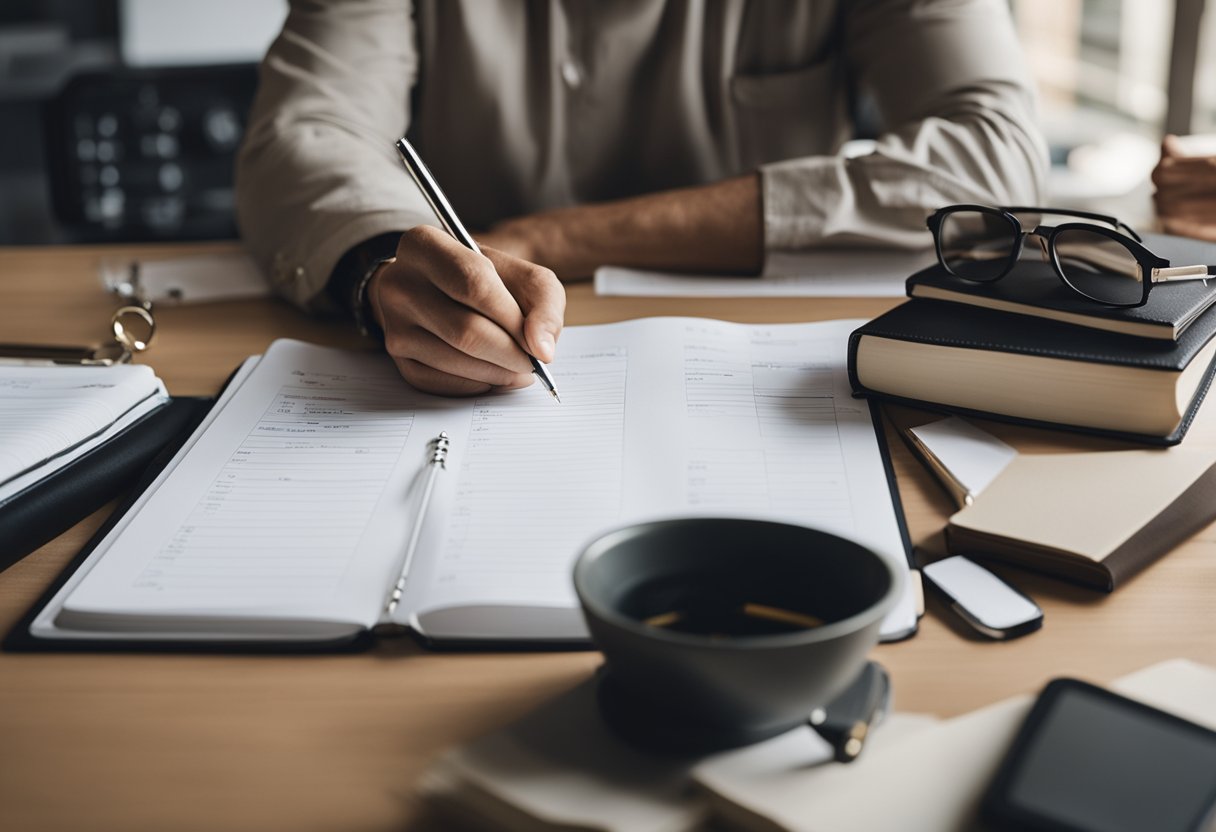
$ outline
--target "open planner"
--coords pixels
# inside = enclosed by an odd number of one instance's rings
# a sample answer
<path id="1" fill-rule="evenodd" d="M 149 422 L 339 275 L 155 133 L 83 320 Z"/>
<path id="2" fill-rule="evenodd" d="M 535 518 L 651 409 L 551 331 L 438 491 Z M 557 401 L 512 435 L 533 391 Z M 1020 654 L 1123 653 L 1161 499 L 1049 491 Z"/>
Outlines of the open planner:
<path id="1" fill-rule="evenodd" d="M 851 397 L 844 366 L 847 337 L 858 321 L 756 326 L 697 319 L 658 318 L 565 329 L 552 370 L 563 399 L 558 405 L 538 387 L 469 399 L 441 399 L 409 389 L 387 357 L 281 340 L 244 364 L 196 432 L 32 619 L 28 633 L 36 640 L 325 644 L 348 642 L 380 625 L 408 627 L 432 642 L 578 642 L 588 638 L 571 582 L 571 565 L 584 544 L 607 528 L 659 517 L 705 515 L 764 517 L 811 525 L 856 539 L 908 570 L 908 545 L 883 448 L 868 403 Z M 442 431 L 451 438 L 445 469 L 437 471 L 426 514 L 420 513 L 430 442 Z M 417 522 L 421 536 L 393 620 L 385 620 L 386 598 L 399 577 L 404 546 Z M 887 640 L 910 635 L 917 625 L 911 590 L 882 627 Z"/>

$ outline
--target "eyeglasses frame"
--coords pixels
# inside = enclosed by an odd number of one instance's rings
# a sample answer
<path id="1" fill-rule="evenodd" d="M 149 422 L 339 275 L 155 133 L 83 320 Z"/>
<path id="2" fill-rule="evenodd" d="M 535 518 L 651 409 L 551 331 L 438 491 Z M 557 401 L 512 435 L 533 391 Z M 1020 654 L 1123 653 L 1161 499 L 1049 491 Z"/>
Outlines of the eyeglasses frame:
<path id="1" fill-rule="evenodd" d="M 1096 303 L 1115 308 L 1135 308 L 1146 304 L 1153 285 L 1163 282 L 1204 279 L 1216 274 L 1216 266 L 1202 265 L 1170 267 L 1170 259 L 1160 257 L 1144 246 L 1141 238 L 1130 226 L 1114 217 L 1080 210 L 1033 207 L 996 207 L 973 204 L 957 204 L 940 208 L 927 218 L 926 223 L 933 236 L 936 255 L 939 263 L 947 272 L 961 279 L 977 283 L 991 283 L 1003 278 L 1011 272 L 1021 255 L 1027 237 L 1034 236 L 1039 240 L 1050 260 L 1057 275 L 1067 288 Z M 1123 245 L 1136 260 L 1140 268 L 1141 298 L 1133 303 L 1114 303 L 1089 295 L 1069 281 L 1059 260 L 1055 242 L 1057 235 L 1070 230 L 1081 230 L 1109 238 Z M 979 280 L 957 274 L 947 263 L 942 250 L 941 227 L 948 215 L 965 211 L 977 212 L 1000 218 L 1010 225 L 1015 242 L 1002 271 L 991 279 Z M 1078 217 L 1105 223 L 1113 228 L 1085 223 L 1067 223 L 1052 226 L 1040 224 L 1028 232 L 1017 218 L 1019 212 Z"/>

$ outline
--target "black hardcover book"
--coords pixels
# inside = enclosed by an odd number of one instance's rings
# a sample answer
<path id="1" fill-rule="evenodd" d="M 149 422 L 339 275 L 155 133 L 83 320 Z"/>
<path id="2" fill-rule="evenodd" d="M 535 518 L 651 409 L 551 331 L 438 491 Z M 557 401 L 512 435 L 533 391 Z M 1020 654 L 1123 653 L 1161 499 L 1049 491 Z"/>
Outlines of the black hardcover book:
<path id="1" fill-rule="evenodd" d="M 1216 348 L 1216 308 L 1204 313 L 1174 342 L 1097 331 L 1068 324 L 935 300 L 911 300 L 859 328 L 849 337 L 848 372 L 855 394 L 991 418 L 1089 432 L 1160 445 L 1180 442 L 1210 384 Z"/>
<path id="2" fill-rule="evenodd" d="M 1025 254 L 1010 274 L 992 283 L 976 283 L 953 276 L 938 264 L 924 269 L 910 277 L 905 285 L 908 297 L 941 300 L 1060 321 L 1089 328 L 1170 341 L 1174 341 L 1205 311 L 1216 301 L 1216 280 L 1192 280 L 1158 284 L 1151 291 L 1146 306 L 1131 308 L 1108 307 L 1085 298 L 1065 286 L 1051 264 L 1038 259 L 1037 249 Z M 1145 246 L 1177 265 L 1216 264 L 1216 244 L 1167 235 L 1145 234 Z"/>

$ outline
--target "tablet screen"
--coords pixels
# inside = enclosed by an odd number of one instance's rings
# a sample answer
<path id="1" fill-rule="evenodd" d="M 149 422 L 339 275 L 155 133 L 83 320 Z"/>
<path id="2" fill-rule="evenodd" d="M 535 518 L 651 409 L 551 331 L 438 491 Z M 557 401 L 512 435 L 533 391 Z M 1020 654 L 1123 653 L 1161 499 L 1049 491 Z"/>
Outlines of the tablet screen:
<path id="1" fill-rule="evenodd" d="M 1150 712 L 1127 707 L 1116 699 L 1098 696 L 1076 687 L 1064 687 L 1029 742 L 1007 785 L 1006 798 L 1011 805 L 1078 830 L 1190 830 L 1216 796 L 1216 734 Z"/>

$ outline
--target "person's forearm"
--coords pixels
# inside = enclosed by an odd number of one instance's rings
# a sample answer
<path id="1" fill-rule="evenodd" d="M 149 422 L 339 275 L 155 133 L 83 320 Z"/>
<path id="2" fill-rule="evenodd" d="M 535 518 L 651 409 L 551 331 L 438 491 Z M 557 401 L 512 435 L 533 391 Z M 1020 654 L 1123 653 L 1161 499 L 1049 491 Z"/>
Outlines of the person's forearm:
<path id="1" fill-rule="evenodd" d="M 763 227 L 759 175 L 749 175 L 705 186 L 656 193 L 628 199 L 561 209 L 509 220 L 479 236 L 489 244 L 553 269 L 563 280 L 589 277 L 596 267 L 607 264 L 666 270 L 720 273 L 757 273 L 763 265 Z"/>

